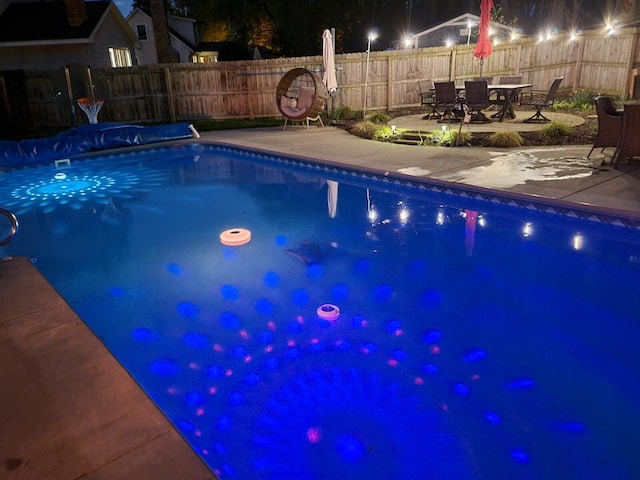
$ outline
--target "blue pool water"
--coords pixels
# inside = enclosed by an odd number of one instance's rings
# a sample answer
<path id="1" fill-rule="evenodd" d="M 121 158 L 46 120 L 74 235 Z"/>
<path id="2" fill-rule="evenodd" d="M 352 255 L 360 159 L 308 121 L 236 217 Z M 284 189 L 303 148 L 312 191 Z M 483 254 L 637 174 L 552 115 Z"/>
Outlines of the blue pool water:
<path id="1" fill-rule="evenodd" d="M 599 217 L 497 196 L 401 181 L 211 145 L 188 145 L 101 156 L 60 168 L 44 166 L 0 174 L 0 205 L 18 213 L 22 228 L 1 254 L 27 255 L 145 390 L 218 477 L 240 479 L 409 478 L 434 479 L 640 479 L 640 327 L 637 289 L 640 284 L 640 229 Z M 234 227 L 248 228 L 253 236 L 247 245 L 232 248 L 220 244 L 219 233 Z M 317 308 L 324 304 L 334 304 L 341 312 L 336 320 L 318 317 Z"/>

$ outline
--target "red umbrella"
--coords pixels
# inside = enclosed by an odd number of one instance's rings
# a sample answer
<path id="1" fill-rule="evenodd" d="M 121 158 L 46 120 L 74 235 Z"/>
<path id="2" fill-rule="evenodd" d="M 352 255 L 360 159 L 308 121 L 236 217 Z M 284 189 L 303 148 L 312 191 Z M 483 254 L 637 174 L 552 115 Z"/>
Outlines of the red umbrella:
<path id="1" fill-rule="evenodd" d="M 480 76 L 482 76 L 482 69 L 484 61 L 492 52 L 492 46 L 489 32 L 491 24 L 490 13 L 493 6 L 493 0 L 482 0 L 480 6 L 481 16 L 480 14 L 479 35 L 474 54 L 475 57 L 480 59 Z"/>

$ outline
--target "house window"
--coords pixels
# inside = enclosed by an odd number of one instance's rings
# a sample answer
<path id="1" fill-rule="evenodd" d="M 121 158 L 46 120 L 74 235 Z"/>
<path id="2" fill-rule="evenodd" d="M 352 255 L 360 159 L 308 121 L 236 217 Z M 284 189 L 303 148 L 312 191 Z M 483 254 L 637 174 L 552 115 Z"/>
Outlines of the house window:
<path id="1" fill-rule="evenodd" d="M 214 63 L 218 61 L 218 52 L 200 52 L 192 54 L 191 59 L 192 63 Z"/>
<path id="2" fill-rule="evenodd" d="M 128 67 L 132 66 L 132 61 L 130 52 L 128 48 L 109 47 L 109 54 L 110 58 L 111 66 L 115 68 L 118 67 Z"/>
<path id="3" fill-rule="evenodd" d="M 137 36 L 139 40 L 146 40 L 148 39 L 146 25 L 144 24 L 140 24 L 136 25 L 137 35 Z"/>

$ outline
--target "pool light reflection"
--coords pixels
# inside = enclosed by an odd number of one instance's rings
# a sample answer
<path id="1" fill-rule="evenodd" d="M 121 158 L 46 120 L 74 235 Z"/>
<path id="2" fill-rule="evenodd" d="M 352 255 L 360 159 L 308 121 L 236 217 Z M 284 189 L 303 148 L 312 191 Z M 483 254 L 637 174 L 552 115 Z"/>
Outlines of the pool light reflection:
<path id="1" fill-rule="evenodd" d="M 582 234 L 578 233 L 572 237 L 572 246 L 574 250 L 578 251 L 583 249 L 584 245 L 584 238 Z"/>

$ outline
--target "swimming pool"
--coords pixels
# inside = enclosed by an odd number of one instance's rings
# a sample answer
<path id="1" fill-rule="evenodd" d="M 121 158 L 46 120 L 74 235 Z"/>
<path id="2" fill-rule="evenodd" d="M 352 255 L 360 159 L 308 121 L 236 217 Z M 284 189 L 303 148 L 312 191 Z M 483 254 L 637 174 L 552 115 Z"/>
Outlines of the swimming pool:
<path id="1" fill-rule="evenodd" d="M 44 275 L 107 346 L 220 478 L 532 478 L 637 478 L 640 471 L 636 451 L 640 434 L 639 303 L 633 289 L 640 279 L 640 230 L 600 216 L 464 189 L 413 182 L 202 143 L 106 155 L 55 167 L 38 167 L 1 174 L 0 204 L 18 213 L 22 227 L 5 253 L 30 256 Z M 251 230 L 251 242 L 239 247 L 224 247 L 219 233 L 235 226 Z M 320 318 L 316 310 L 325 303 L 340 308 L 338 319 Z"/>

